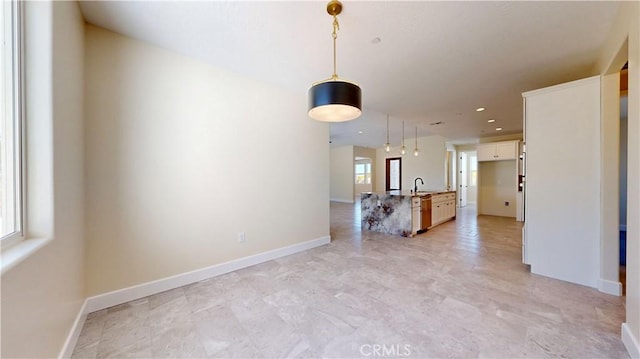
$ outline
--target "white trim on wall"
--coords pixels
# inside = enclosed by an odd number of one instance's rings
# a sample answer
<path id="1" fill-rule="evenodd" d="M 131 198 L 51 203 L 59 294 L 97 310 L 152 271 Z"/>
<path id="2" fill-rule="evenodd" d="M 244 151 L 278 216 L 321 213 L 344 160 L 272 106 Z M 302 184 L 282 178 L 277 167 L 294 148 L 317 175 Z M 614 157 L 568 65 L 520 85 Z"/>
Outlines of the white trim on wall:
<path id="1" fill-rule="evenodd" d="M 307 250 L 330 243 L 331 239 L 329 236 L 319 238 L 303 242 L 226 262 L 165 278 L 110 292 L 87 298 L 86 312 L 88 313 L 107 308 L 124 303 L 200 281 L 275 259 Z"/>
<path id="2" fill-rule="evenodd" d="M 629 328 L 628 323 L 622 323 L 621 327 L 622 329 L 622 341 L 629 354 L 631 358 L 640 358 L 640 345 L 635 339 Z"/>
<path id="3" fill-rule="evenodd" d="M 354 199 L 350 199 L 336 198 L 330 198 L 330 201 L 344 203 L 348 203 L 352 204 L 354 203 Z"/>
<path id="4" fill-rule="evenodd" d="M 61 350 L 58 357 L 61 358 L 71 358 L 72 354 L 82 330 L 84 324 L 87 317 L 86 307 L 87 305 L 87 301 L 86 298 L 77 316 Z"/>
<path id="5" fill-rule="evenodd" d="M 622 294 L 622 284 L 619 282 L 608 280 L 601 278 L 600 278 L 598 286 L 598 290 L 601 292 L 617 296 L 621 296 Z"/>
<path id="6" fill-rule="evenodd" d="M 59 355 L 60 358 L 69 358 L 72 354 L 88 313 L 93 312 L 162 292 L 245 268 L 324 245 L 331 243 L 331 236 L 325 236 L 307 241 L 222 263 L 196 270 L 114 291 L 87 298 L 79 313 Z"/>

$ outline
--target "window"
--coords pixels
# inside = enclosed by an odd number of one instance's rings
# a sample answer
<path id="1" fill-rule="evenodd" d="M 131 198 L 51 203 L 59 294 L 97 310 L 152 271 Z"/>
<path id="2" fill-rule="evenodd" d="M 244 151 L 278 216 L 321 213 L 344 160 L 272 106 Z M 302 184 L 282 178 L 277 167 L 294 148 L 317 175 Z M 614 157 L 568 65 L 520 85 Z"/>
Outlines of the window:
<path id="1" fill-rule="evenodd" d="M 478 174 L 477 163 L 477 156 L 473 155 L 469 156 L 469 165 L 470 169 L 469 173 L 470 177 L 469 185 L 472 186 L 477 186 L 477 178 Z"/>
<path id="2" fill-rule="evenodd" d="M 0 20 L 0 36 L 2 40 L 2 53 L 0 57 L 1 84 L 0 89 L 0 113 L 2 114 L 0 126 L 0 235 L 2 248 L 20 239 L 22 231 L 22 140 L 22 107 L 21 66 L 21 1 L 4 1 L 0 6 L 1 11 Z"/>
<path id="3" fill-rule="evenodd" d="M 355 166 L 355 184 L 371 184 L 371 163 L 357 163 Z"/>

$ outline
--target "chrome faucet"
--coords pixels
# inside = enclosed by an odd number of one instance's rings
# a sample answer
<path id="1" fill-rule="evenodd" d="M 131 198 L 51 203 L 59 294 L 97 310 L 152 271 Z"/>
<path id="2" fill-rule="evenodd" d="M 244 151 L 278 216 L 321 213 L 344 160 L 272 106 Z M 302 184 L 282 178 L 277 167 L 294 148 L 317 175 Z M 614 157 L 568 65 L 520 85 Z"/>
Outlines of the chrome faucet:
<path id="1" fill-rule="evenodd" d="M 418 189 L 417 185 L 417 181 L 420 180 L 421 184 L 424 185 L 423 179 L 418 177 L 414 181 L 414 193 L 417 193 Z"/>

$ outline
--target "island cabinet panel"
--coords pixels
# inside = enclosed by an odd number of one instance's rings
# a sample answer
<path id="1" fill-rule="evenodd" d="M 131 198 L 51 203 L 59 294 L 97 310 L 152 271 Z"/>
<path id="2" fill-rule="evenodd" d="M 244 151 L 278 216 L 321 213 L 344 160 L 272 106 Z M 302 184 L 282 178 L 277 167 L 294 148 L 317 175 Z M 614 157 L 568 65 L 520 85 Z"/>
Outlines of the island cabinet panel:
<path id="1" fill-rule="evenodd" d="M 411 196 L 379 193 L 363 193 L 361 196 L 361 219 L 362 229 L 376 231 L 393 235 L 399 235 L 407 237 L 412 235 L 412 207 Z"/>
<path id="2" fill-rule="evenodd" d="M 422 209 L 421 200 L 418 196 L 412 199 L 411 205 L 412 217 L 412 234 L 414 235 L 424 228 L 422 224 L 424 220 L 422 217 Z"/>
<path id="3" fill-rule="evenodd" d="M 437 225 L 452 219 L 456 217 L 456 193 L 452 191 L 425 191 L 416 193 L 397 191 L 390 191 L 382 193 L 361 193 L 361 224 L 363 230 L 370 230 L 395 235 L 411 237 Z"/>

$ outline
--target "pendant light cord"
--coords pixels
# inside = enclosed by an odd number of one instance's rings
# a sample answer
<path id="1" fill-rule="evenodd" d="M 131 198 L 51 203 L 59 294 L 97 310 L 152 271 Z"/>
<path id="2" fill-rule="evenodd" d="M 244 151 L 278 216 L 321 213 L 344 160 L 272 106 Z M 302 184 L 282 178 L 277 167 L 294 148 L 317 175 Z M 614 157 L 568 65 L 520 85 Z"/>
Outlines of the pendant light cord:
<path id="1" fill-rule="evenodd" d="M 387 141 L 386 141 L 388 145 L 389 143 L 389 117 L 387 114 Z"/>
<path id="2" fill-rule="evenodd" d="M 336 80 L 338 79 L 337 72 L 337 62 L 336 57 L 337 59 L 336 53 L 337 31 L 339 31 L 339 25 L 336 14 L 334 16 L 332 37 L 333 39 L 333 70 L 332 80 Z"/>

